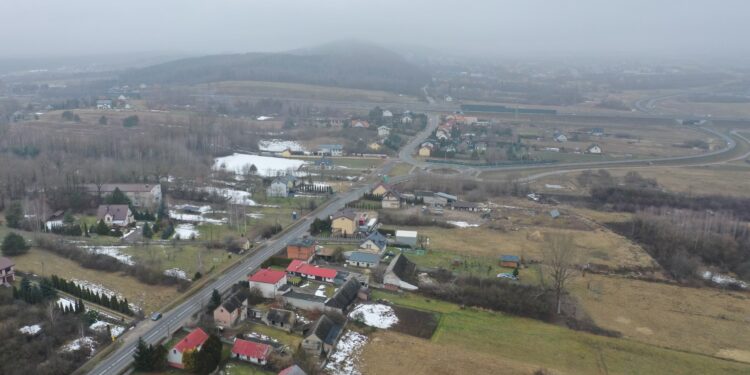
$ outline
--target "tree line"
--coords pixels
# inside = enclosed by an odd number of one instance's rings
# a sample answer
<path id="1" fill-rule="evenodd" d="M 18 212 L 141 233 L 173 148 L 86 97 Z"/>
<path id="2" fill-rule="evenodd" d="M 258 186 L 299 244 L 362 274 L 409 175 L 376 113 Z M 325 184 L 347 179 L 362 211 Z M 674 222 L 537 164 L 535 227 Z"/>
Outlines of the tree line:
<path id="1" fill-rule="evenodd" d="M 70 281 L 53 274 L 50 278 L 51 285 L 55 288 L 72 295 L 119 312 L 129 315 L 134 315 L 134 313 L 130 307 L 127 298 L 120 299 L 116 296 L 109 296 L 105 294 L 95 292 L 86 287 L 82 287 L 74 282 Z"/>

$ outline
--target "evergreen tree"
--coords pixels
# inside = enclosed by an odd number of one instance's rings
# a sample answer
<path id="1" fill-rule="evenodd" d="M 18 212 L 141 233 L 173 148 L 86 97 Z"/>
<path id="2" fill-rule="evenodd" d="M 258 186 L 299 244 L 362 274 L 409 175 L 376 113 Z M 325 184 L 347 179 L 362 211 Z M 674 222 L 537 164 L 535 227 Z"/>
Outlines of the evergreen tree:
<path id="1" fill-rule="evenodd" d="M 115 188 L 111 195 L 107 196 L 105 199 L 105 203 L 108 204 L 116 204 L 129 205 L 131 202 L 129 198 L 118 188 Z"/>
<path id="2" fill-rule="evenodd" d="M 208 311 L 211 312 L 216 309 L 220 304 L 221 306 L 222 299 L 221 295 L 218 291 L 218 290 L 214 289 L 212 293 L 211 299 L 208 305 L 207 306 Z"/>
<path id="3" fill-rule="evenodd" d="M 196 374 L 205 375 L 212 373 L 218 366 L 221 360 L 222 344 L 218 336 L 211 334 L 201 348 L 201 350 L 196 353 L 194 369 Z"/>
<path id="4" fill-rule="evenodd" d="M 9 233 L 4 239 L 0 248 L 4 256 L 14 256 L 21 255 L 27 252 L 30 247 L 22 236 L 15 233 Z"/>
<path id="5" fill-rule="evenodd" d="M 146 238 L 151 239 L 153 236 L 153 232 L 151 227 L 148 223 L 144 223 L 144 224 L 142 232 L 143 237 Z"/>
<path id="6" fill-rule="evenodd" d="M 100 220 L 96 227 L 96 233 L 99 235 L 105 235 L 109 234 L 110 230 L 108 226 L 105 224 L 103 219 L 101 220 Z"/>
<path id="7" fill-rule="evenodd" d="M 139 338 L 135 351 L 133 355 L 134 359 L 134 367 L 136 371 L 142 371 L 147 372 L 152 370 L 153 356 L 152 348 L 148 346 L 142 338 Z"/>
<path id="8" fill-rule="evenodd" d="M 13 228 L 19 228 L 23 219 L 23 209 L 20 202 L 16 201 L 17 202 L 12 202 L 8 208 L 5 213 L 6 223 L 8 227 Z"/>
<path id="9" fill-rule="evenodd" d="M 151 367 L 152 365 L 151 371 L 165 371 L 168 366 L 167 358 L 168 356 L 168 352 L 167 348 L 163 345 L 159 345 L 153 349 L 152 356 Z"/>

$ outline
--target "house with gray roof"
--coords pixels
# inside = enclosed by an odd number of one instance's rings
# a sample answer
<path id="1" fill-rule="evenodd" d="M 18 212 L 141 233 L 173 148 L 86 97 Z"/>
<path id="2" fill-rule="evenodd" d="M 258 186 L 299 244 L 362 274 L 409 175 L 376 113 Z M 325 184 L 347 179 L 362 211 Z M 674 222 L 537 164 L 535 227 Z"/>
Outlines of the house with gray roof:
<path id="1" fill-rule="evenodd" d="M 326 315 L 321 315 L 306 333 L 301 345 L 304 350 L 308 353 L 317 356 L 322 355 L 320 354 L 326 355 L 332 351 L 343 329 L 343 327 L 337 324 Z"/>
<path id="2" fill-rule="evenodd" d="M 366 268 L 373 268 L 377 266 L 380 262 L 380 255 L 372 253 L 364 252 L 360 252 L 356 251 L 351 254 L 347 260 L 348 264 L 355 267 Z"/>

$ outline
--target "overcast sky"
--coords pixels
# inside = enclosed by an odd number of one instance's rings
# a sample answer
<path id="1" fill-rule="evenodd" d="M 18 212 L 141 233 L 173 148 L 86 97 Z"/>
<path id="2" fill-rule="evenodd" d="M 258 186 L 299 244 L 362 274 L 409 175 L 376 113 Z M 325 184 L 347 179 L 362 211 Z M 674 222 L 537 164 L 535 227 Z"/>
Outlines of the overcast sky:
<path id="1" fill-rule="evenodd" d="M 89 0 L 0 0 L 0 57 L 14 57 L 104 54 L 128 52 L 180 52 L 203 54 L 225 52 L 280 51 L 344 39 L 362 39 L 382 44 L 417 45 L 456 52 L 511 57 L 534 55 L 568 56 L 579 55 L 610 57 L 619 56 L 653 56 L 662 57 L 697 56 L 745 57 L 750 53 L 750 43 L 746 39 L 750 32 L 750 1 L 742 0 L 462 0 L 134 0 L 111 1 Z"/>

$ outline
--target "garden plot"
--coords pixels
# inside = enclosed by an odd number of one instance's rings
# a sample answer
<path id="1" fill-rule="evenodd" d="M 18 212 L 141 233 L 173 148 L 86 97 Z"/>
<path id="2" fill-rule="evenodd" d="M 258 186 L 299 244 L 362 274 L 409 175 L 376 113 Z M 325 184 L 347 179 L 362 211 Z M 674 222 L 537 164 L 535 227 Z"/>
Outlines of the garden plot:
<path id="1" fill-rule="evenodd" d="M 214 164 L 213 168 L 216 170 L 223 170 L 241 175 L 253 164 L 257 169 L 257 174 L 264 177 L 272 177 L 281 174 L 288 173 L 297 174 L 300 167 L 307 163 L 301 160 L 271 157 L 237 153 L 232 155 L 214 159 Z"/>
<path id="2" fill-rule="evenodd" d="M 349 317 L 366 325 L 377 328 L 386 329 L 391 327 L 399 322 L 399 320 L 394 309 L 390 306 L 382 304 L 362 304 L 353 309 L 353 310 L 349 315 Z"/>
<path id="3" fill-rule="evenodd" d="M 356 358 L 360 358 L 362 352 L 367 342 L 367 337 L 359 333 L 352 331 L 347 331 L 342 337 L 337 344 L 325 367 L 325 369 L 329 374 L 336 375 L 361 375 Z"/>
<path id="4" fill-rule="evenodd" d="M 121 252 L 121 250 L 129 248 L 126 246 L 79 246 L 79 248 L 83 249 L 91 253 L 98 254 L 106 255 L 116 259 L 120 262 L 129 265 L 135 265 L 135 262 L 130 255 Z"/>

